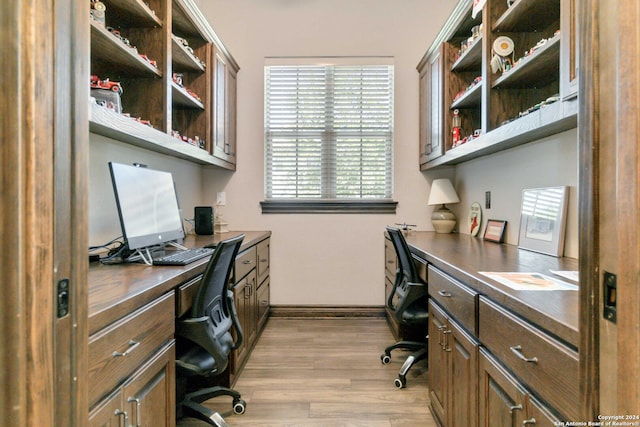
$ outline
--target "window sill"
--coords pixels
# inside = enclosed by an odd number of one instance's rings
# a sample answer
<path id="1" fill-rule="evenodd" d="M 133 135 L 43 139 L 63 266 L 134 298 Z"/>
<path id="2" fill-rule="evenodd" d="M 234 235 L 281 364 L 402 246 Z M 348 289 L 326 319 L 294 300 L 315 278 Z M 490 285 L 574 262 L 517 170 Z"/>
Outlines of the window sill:
<path id="1" fill-rule="evenodd" d="M 282 200 L 266 200 L 261 202 L 262 214 L 314 214 L 318 213 L 325 214 L 395 214 L 398 201 L 388 200 Z"/>

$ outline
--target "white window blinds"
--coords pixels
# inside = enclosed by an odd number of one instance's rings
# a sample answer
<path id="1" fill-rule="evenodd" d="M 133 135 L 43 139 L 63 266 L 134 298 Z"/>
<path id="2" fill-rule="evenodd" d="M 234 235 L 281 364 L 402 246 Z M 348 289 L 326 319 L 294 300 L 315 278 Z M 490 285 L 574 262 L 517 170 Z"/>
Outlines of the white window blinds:
<path id="1" fill-rule="evenodd" d="M 341 65 L 321 66 L 267 66 L 265 73 L 266 199 L 301 199 L 321 200 L 392 199 L 393 88 L 393 66 L 381 65 L 345 66 Z"/>

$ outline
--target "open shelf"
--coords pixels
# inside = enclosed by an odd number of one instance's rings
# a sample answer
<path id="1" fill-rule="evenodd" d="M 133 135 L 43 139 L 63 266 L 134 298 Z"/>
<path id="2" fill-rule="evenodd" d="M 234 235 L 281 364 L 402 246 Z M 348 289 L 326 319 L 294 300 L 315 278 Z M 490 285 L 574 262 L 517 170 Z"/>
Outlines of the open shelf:
<path id="1" fill-rule="evenodd" d="M 90 19 L 91 25 L 91 46 L 92 58 L 104 63 L 112 64 L 115 71 L 120 72 L 125 72 L 131 75 L 153 77 L 162 77 L 161 71 L 154 67 L 147 61 L 140 57 L 136 49 L 131 48 L 123 43 L 116 36 L 112 34 L 102 25 Z"/>
<path id="2" fill-rule="evenodd" d="M 450 109 L 460 108 L 465 108 L 480 107 L 481 101 L 482 89 L 482 83 L 478 83 L 468 90 L 459 98 L 452 103 Z"/>
<path id="3" fill-rule="evenodd" d="M 235 165 L 210 155 L 207 151 L 181 141 L 163 132 L 95 104 L 90 104 L 90 132 L 153 151 L 169 155 L 199 164 L 216 166 L 235 171 Z"/>
<path id="4" fill-rule="evenodd" d="M 472 68 L 479 68 L 482 63 L 482 36 L 479 36 L 474 42 L 455 62 L 451 67 L 451 71 L 457 71 L 466 70 Z"/>
<path id="5" fill-rule="evenodd" d="M 190 95 L 186 90 L 175 83 L 171 81 L 172 95 L 173 105 L 185 108 L 188 108 L 200 110 L 205 110 L 204 106 L 202 102 Z"/>
<path id="6" fill-rule="evenodd" d="M 493 25 L 493 32 L 534 32 L 543 26 L 560 18 L 560 9 L 558 0 L 516 0 Z"/>
<path id="7" fill-rule="evenodd" d="M 560 35 L 558 34 L 550 39 L 541 47 L 531 55 L 520 59 L 513 68 L 495 80 L 492 86 L 494 88 L 502 87 L 517 88 L 526 88 L 538 84 L 544 85 L 550 81 L 558 79 L 559 60 L 560 50 Z"/>
<path id="8" fill-rule="evenodd" d="M 188 51 L 177 39 L 175 35 L 172 35 L 172 63 L 174 71 L 181 71 L 204 72 L 205 68 L 195 55 Z"/>
<path id="9" fill-rule="evenodd" d="M 421 165 L 421 170 L 423 171 L 446 165 L 454 165 L 521 145 L 564 131 L 577 127 L 577 100 L 575 100 L 554 103 L 515 120 L 478 137 L 467 143 L 455 148 L 447 150 L 445 154 L 427 163 Z"/>
<path id="10" fill-rule="evenodd" d="M 154 11 L 144 2 L 140 0 L 108 0 L 107 5 L 107 13 L 110 19 L 114 17 L 121 25 L 139 27 L 162 27 L 162 23 L 161 19 L 157 17 Z"/>

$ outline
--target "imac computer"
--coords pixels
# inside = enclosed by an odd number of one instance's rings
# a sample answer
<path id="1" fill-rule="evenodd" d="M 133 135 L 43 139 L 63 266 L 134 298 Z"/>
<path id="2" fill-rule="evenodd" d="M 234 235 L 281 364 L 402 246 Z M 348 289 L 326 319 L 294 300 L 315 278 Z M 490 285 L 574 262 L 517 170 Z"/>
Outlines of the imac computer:
<path id="1" fill-rule="evenodd" d="M 126 260 L 133 262 L 140 260 L 147 264 L 163 264 L 162 257 L 158 257 L 153 254 L 154 250 L 163 249 L 168 244 L 175 246 L 183 252 L 188 252 L 186 248 L 175 242 L 185 236 L 173 179 L 171 173 L 137 166 L 109 162 L 109 166 L 120 222 L 124 240 L 131 254 Z M 208 251 L 199 251 L 204 253 L 203 257 L 212 252 Z M 171 265 L 184 265 L 184 262 L 169 264 Z"/>

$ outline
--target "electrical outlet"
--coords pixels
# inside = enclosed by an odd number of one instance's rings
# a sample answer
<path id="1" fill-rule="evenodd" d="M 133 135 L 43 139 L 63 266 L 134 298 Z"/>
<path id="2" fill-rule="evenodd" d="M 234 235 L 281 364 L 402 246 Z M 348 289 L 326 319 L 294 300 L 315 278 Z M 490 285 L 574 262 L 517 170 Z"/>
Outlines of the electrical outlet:
<path id="1" fill-rule="evenodd" d="M 226 193 L 224 192 L 217 192 L 217 200 L 216 204 L 219 206 L 225 206 L 226 204 Z"/>
<path id="2" fill-rule="evenodd" d="M 485 194 L 485 209 L 491 209 L 491 191 L 486 191 Z"/>

